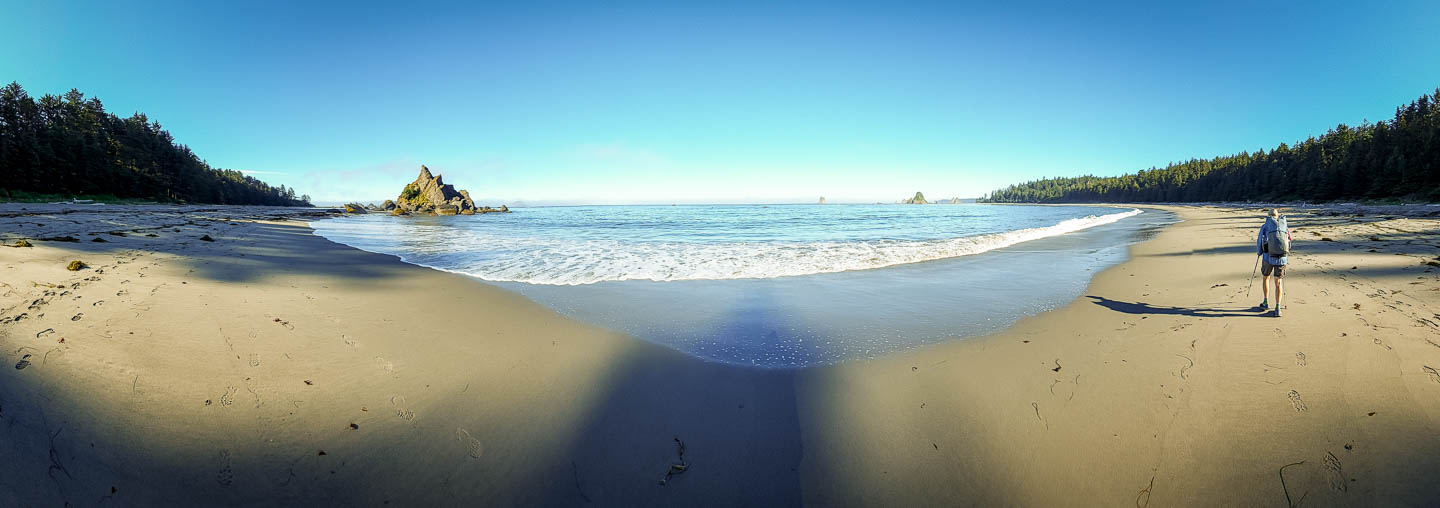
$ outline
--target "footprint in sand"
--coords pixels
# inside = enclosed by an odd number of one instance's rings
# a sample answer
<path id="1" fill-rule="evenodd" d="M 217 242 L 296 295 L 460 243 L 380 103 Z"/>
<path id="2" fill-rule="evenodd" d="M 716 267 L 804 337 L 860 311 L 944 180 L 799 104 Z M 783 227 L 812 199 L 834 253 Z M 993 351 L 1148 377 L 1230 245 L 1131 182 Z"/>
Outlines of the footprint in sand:
<path id="1" fill-rule="evenodd" d="M 216 475 L 216 479 L 217 483 L 223 486 L 228 486 L 233 483 L 234 475 L 231 463 L 231 456 L 229 450 L 222 450 L 220 453 L 220 467 Z"/>
<path id="2" fill-rule="evenodd" d="M 349 338 L 348 335 L 342 334 L 342 338 L 347 347 L 353 350 L 357 348 L 357 342 L 353 339 Z"/>
<path id="3" fill-rule="evenodd" d="M 96 300 L 98 301 L 92 303 L 92 306 L 99 307 L 99 306 L 103 306 L 105 302 L 104 300 Z"/>
<path id="4" fill-rule="evenodd" d="M 1386 350 L 1392 350 L 1392 347 L 1384 343 L 1384 342 L 1377 338 L 1375 338 L 1374 340 L 1373 338 L 1373 343 L 1379 346 L 1384 348 Z"/>
<path id="5" fill-rule="evenodd" d="M 71 318 L 72 321 L 78 321 L 82 319 L 83 319 L 84 313 L 82 312 L 83 313 L 78 313 Z"/>
<path id="6" fill-rule="evenodd" d="M 393 363 L 386 360 L 379 356 L 374 357 L 374 359 L 379 366 L 386 372 L 391 374 L 395 374 L 395 368 Z"/>
<path id="7" fill-rule="evenodd" d="M 483 447 L 480 441 L 472 437 L 469 432 L 462 428 L 457 428 L 455 433 L 457 441 L 464 443 L 470 456 L 477 459 L 481 457 L 483 453 Z"/>
<path id="8" fill-rule="evenodd" d="M 397 416 L 407 421 L 414 421 L 416 417 L 415 413 L 413 411 L 401 406 L 405 403 L 405 397 L 396 395 L 390 399 L 392 406 L 396 407 Z"/>
<path id="9" fill-rule="evenodd" d="M 1326 476 L 1329 484 L 1332 489 L 1343 492 L 1347 491 L 1348 485 L 1343 473 L 1340 461 L 1333 453 L 1327 452 L 1323 460 L 1324 467 L 1326 471 Z"/>
<path id="10" fill-rule="evenodd" d="M 221 396 L 220 401 L 221 405 L 227 407 L 233 405 L 235 397 L 238 391 L 237 387 L 228 386 L 225 393 Z"/>
<path id="11" fill-rule="evenodd" d="M 250 353 L 248 362 L 251 367 L 257 367 L 261 364 L 260 359 L 258 353 Z"/>
<path id="12" fill-rule="evenodd" d="M 1292 390 L 1288 393 L 1288 397 L 1297 412 L 1305 412 L 1308 408 L 1297 391 Z"/>
<path id="13" fill-rule="evenodd" d="M 1302 367 L 1307 365 L 1307 358 L 1304 352 L 1296 352 L 1296 365 Z"/>

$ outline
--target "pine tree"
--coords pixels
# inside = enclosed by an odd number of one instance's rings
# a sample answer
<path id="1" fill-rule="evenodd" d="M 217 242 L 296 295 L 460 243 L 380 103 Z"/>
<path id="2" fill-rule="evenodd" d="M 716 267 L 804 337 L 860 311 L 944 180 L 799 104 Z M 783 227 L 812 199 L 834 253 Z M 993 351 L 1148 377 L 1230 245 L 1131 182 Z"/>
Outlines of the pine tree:
<path id="1" fill-rule="evenodd" d="M 1281 143 L 1272 151 L 1245 152 L 1204 160 L 1192 159 L 1117 177 L 1086 176 L 1037 180 L 993 191 L 981 200 L 987 202 L 1124 202 L 1266 200 L 1324 200 L 1374 198 L 1440 199 L 1440 88 L 1406 105 L 1397 107 L 1394 118 L 1372 124 L 1366 121 L 1356 128 L 1341 124 L 1318 138 L 1312 137 L 1292 145 Z"/>
<path id="2" fill-rule="evenodd" d="M 211 168 L 187 146 L 177 143 L 169 132 L 140 112 L 123 119 L 106 112 L 99 98 L 88 98 L 74 88 L 61 96 L 45 95 L 35 100 L 16 81 L 0 89 L 0 199 L 15 191 L 48 194 L 77 195 L 108 194 L 123 198 L 137 198 L 179 202 L 308 206 L 308 199 L 296 199 L 294 189 L 276 188 L 237 172 Z"/>

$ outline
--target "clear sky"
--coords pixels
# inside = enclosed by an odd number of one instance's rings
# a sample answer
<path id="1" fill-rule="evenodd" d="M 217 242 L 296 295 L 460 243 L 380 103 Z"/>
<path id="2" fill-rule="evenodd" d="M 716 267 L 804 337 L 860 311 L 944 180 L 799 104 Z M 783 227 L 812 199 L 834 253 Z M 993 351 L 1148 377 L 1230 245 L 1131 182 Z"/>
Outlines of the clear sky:
<path id="1" fill-rule="evenodd" d="M 1440 2 L 1145 2 L 1130 4 L 991 2 L 976 3 L 700 2 L 688 7 L 676 2 L 514 2 L 493 5 L 396 2 L 295 6 L 287 2 L 64 2 L 0 0 L 0 81 L 19 81 L 33 96 L 78 88 L 121 116 L 143 110 L 215 167 L 246 170 L 271 183 L 290 185 L 320 201 L 392 199 L 423 163 L 486 203 L 756 202 L 893 201 L 923 190 L 929 198 L 973 197 L 1009 183 L 1047 176 L 1113 175 L 1179 160 L 1265 148 L 1323 133 L 1336 124 L 1389 118 L 1397 107 L 1440 85 Z"/>

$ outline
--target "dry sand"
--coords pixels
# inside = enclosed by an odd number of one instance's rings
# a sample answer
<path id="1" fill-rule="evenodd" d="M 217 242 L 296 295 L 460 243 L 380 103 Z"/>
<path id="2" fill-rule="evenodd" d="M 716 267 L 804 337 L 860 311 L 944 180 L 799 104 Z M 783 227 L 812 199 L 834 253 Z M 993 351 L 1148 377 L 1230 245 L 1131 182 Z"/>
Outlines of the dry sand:
<path id="1" fill-rule="evenodd" d="M 1440 252 L 1440 221 L 1292 213 L 1297 251 L 1288 270 L 1285 318 L 1259 316 L 1260 287 L 1246 296 L 1257 210 L 1176 208 L 1185 221 L 1132 248 L 1132 260 L 1099 274 L 1083 298 L 992 336 L 937 344 L 872 360 L 799 370 L 761 370 L 702 362 L 674 351 L 570 320 L 510 292 L 319 239 L 291 211 L 237 208 L 0 206 L 0 239 L 72 236 L 81 242 L 34 241 L 36 247 L 0 249 L 0 505 L 451 505 L 456 506 L 845 505 L 1434 505 L 1440 501 L 1440 281 L 1429 262 Z M 689 466 L 663 486 L 659 482 L 679 462 Z M 75 258 L 91 266 L 76 273 L 64 269 Z"/>

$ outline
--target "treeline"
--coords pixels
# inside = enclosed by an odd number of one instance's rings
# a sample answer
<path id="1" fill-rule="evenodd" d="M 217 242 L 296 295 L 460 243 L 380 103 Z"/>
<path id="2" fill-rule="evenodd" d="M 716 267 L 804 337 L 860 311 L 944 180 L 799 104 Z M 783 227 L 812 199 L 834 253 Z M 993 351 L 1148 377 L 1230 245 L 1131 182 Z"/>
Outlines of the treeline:
<path id="1" fill-rule="evenodd" d="M 236 170 L 214 169 L 141 112 L 124 119 L 105 111 L 100 100 L 73 89 L 62 96 L 47 95 L 33 100 L 17 82 L 0 89 L 0 200 L 22 195 L 43 194 L 74 196 L 109 196 L 173 202 L 260 205 L 309 206 L 309 196 L 297 196 L 295 190 L 282 185 L 276 188 Z"/>
<path id="2" fill-rule="evenodd" d="M 1283 143 L 1271 151 L 1245 152 L 1206 160 L 1196 159 L 1116 177 L 1089 176 L 1042 179 L 997 190 L 982 198 L 981 202 L 1012 203 L 1256 201 L 1319 201 L 1395 198 L 1440 201 L 1440 88 L 1432 95 L 1425 95 L 1405 106 L 1399 107 L 1391 120 L 1351 127 L 1341 124 L 1318 138 L 1312 137 L 1291 147 Z"/>

